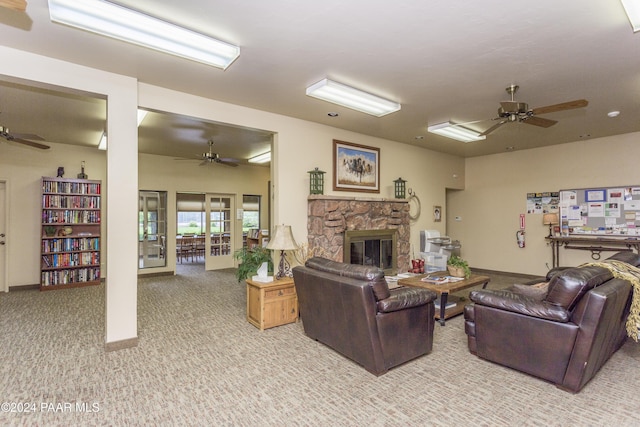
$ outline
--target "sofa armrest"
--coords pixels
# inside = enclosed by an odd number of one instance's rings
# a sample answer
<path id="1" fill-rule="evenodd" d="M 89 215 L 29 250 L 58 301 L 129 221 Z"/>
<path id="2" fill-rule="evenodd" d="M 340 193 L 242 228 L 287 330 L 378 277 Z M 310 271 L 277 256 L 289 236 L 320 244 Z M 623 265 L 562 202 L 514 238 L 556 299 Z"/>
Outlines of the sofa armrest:
<path id="1" fill-rule="evenodd" d="M 566 323 L 570 321 L 570 313 L 562 307 L 554 305 L 544 301 L 537 301 L 519 294 L 505 290 L 478 290 L 470 292 L 470 299 L 477 304 L 491 307 L 525 315 L 544 319 L 557 322 Z"/>
<path id="2" fill-rule="evenodd" d="M 391 295 L 387 298 L 377 302 L 377 306 L 378 312 L 388 313 L 408 308 L 420 306 L 434 301 L 437 296 L 435 292 L 426 289 L 405 287 L 392 290 Z"/>

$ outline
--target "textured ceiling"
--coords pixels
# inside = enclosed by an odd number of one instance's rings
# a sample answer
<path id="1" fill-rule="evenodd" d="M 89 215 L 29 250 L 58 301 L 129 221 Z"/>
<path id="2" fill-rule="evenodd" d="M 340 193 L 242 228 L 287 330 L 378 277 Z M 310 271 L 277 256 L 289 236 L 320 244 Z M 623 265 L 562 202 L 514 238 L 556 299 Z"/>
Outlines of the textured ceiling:
<path id="1" fill-rule="evenodd" d="M 502 152 L 511 147 L 516 150 L 639 131 L 640 35 L 634 34 L 619 1 L 542 0 L 514 5 L 495 0 L 478 2 L 353 0 L 349 1 L 327 0 L 319 4 L 287 0 L 252 2 L 192 0 L 121 0 L 117 2 L 240 46 L 242 55 L 225 71 L 49 22 L 47 0 L 29 0 L 26 13 L 0 8 L 0 44 L 104 70 L 136 77 L 139 81 L 202 96 L 466 157 Z M 104 102 L 72 94 L 62 94 L 6 82 L 0 85 L 0 124 L 19 132 L 36 133 L 51 141 L 95 145 L 104 127 Z M 206 140 L 213 137 L 223 157 L 245 158 L 267 150 L 271 139 L 270 132 L 225 127 L 188 118 L 151 113 L 140 128 L 140 151 L 188 158 L 206 150 Z M 504 89 L 512 83 L 521 86 L 516 98 L 534 108 L 582 98 L 589 100 L 589 107 L 544 115 L 559 123 L 547 129 L 520 123 L 506 124 L 482 141 L 466 144 L 426 133 L 427 125 L 445 121 L 476 122 L 468 126 L 482 131 L 492 126 L 500 102 L 510 98 Z M 402 110 L 379 119 L 305 96 L 305 87 L 326 77 L 402 102 Z M 616 119 L 606 117 L 610 110 L 622 111 Z M 339 116 L 331 119 L 326 113 L 337 112 Z"/>

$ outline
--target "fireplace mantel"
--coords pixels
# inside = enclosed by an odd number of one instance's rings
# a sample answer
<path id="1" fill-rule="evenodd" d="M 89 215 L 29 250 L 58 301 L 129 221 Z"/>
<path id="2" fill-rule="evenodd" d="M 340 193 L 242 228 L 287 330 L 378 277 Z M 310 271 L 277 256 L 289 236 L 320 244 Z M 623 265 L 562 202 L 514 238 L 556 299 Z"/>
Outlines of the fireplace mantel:
<path id="1" fill-rule="evenodd" d="M 332 195 L 309 195 L 308 200 L 308 238 L 309 246 L 316 254 L 342 263 L 344 259 L 344 230 L 376 230 L 397 229 L 397 272 L 403 272 L 408 270 L 410 262 L 410 229 L 409 206 L 408 199 L 392 199 L 336 196 Z"/>

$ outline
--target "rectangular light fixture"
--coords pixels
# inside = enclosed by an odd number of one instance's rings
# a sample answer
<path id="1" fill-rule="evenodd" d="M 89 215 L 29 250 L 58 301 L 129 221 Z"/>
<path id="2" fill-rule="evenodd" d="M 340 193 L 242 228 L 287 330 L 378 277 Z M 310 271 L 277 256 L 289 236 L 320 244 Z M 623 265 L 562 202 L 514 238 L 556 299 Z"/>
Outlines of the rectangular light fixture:
<path id="1" fill-rule="evenodd" d="M 620 0 L 624 8 L 629 20 L 631 23 L 634 33 L 640 31 L 640 2 L 637 0 Z"/>
<path id="2" fill-rule="evenodd" d="M 170 54 L 176 56 L 185 58 L 223 69 L 227 68 L 240 54 L 240 48 L 235 46 L 121 6 L 102 0 L 48 0 L 51 21 L 60 23 Z"/>
<path id="3" fill-rule="evenodd" d="M 468 128 L 449 122 L 444 122 L 436 125 L 428 126 L 428 132 L 434 133 L 445 137 L 455 139 L 466 143 L 474 141 L 485 140 L 486 136 Z"/>
<path id="4" fill-rule="evenodd" d="M 305 90 L 307 95 L 375 116 L 380 117 L 402 109 L 400 104 L 354 88 L 325 78 L 309 87 Z"/>
<path id="5" fill-rule="evenodd" d="M 264 153 L 253 157 L 248 160 L 248 162 L 253 163 L 265 163 L 270 161 L 271 159 L 271 151 Z"/>

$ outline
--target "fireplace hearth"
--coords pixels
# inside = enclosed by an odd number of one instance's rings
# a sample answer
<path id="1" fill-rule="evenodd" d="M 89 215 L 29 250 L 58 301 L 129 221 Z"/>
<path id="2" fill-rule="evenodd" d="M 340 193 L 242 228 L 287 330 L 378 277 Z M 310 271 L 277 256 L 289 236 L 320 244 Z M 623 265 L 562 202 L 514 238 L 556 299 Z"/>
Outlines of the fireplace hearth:
<path id="1" fill-rule="evenodd" d="M 308 199 L 308 238 L 309 248 L 317 255 L 341 262 L 353 262 L 352 257 L 351 244 L 345 247 L 345 241 L 348 232 L 357 236 L 377 233 L 378 238 L 366 238 L 367 242 L 360 244 L 354 253 L 356 258 L 360 257 L 366 262 L 380 262 L 388 275 L 407 271 L 410 266 L 410 223 L 408 202 L 404 199 L 372 199 L 317 195 L 310 195 Z M 390 264 L 390 269 L 384 267 Z M 392 243 L 386 242 L 391 238 Z M 376 239 L 380 243 L 373 243 Z M 388 258 L 391 250 L 391 259 Z"/>

